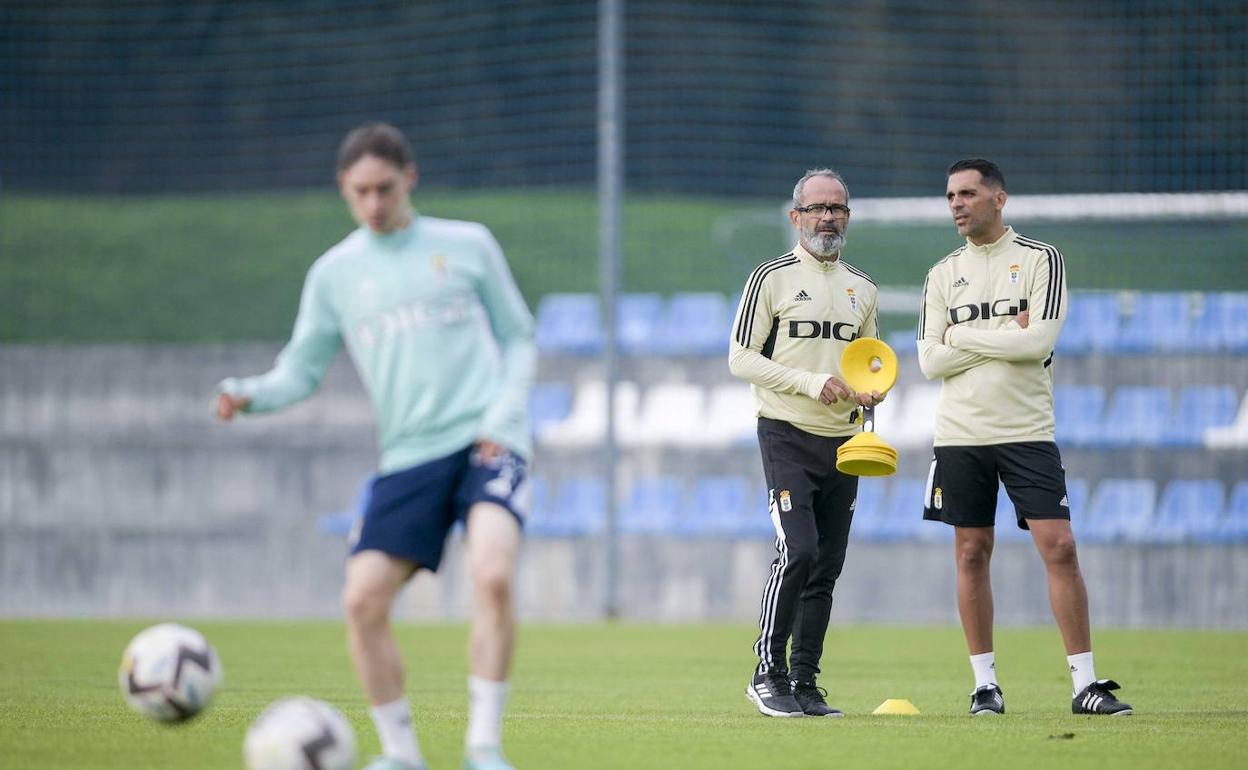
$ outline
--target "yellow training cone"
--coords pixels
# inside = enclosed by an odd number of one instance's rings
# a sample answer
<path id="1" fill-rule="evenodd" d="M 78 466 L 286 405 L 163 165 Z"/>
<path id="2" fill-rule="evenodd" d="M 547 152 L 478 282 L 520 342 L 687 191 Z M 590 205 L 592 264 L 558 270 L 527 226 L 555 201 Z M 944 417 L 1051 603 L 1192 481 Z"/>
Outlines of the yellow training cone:
<path id="1" fill-rule="evenodd" d="M 886 343 L 878 339 L 863 337 L 849 343 L 843 351 L 840 362 L 842 378 L 855 392 L 866 393 L 877 391 L 883 394 L 890 390 L 896 383 L 899 368 L 896 354 Z"/>
<path id="2" fill-rule="evenodd" d="M 897 354 L 885 343 L 875 338 L 860 338 L 849 343 L 842 353 L 840 364 L 842 379 L 857 393 L 878 392 L 885 395 L 895 384 L 898 374 Z M 864 412 L 864 430 L 847 441 L 838 448 L 836 466 L 838 471 L 847 475 L 866 476 L 888 476 L 897 471 L 897 451 L 873 432 L 873 418 L 869 429 L 865 423 L 868 413 Z"/>
<path id="3" fill-rule="evenodd" d="M 877 715 L 919 715 L 920 712 L 909 700 L 903 699 L 887 699 L 871 713 Z"/>

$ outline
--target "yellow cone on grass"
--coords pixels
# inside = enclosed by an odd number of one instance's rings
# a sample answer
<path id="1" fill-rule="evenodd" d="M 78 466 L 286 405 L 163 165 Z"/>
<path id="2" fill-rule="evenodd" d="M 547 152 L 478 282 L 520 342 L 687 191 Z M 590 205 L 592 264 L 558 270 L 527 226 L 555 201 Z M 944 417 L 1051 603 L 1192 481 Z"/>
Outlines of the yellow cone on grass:
<path id="1" fill-rule="evenodd" d="M 887 699 L 871 713 L 875 715 L 919 715 L 920 711 L 908 699 Z"/>

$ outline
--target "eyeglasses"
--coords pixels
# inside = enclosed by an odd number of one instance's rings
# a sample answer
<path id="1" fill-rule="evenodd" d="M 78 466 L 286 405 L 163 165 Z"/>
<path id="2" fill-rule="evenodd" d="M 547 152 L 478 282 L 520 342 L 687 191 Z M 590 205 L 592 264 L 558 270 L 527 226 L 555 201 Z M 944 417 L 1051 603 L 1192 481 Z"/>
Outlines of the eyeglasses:
<path id="1" fill-rule="evenodd" d="M 834 203 L 830 204 L 817 203 L 802 207 L 795 207 L 795 210 L 801 213 L 810 214 L 819 219 L 830 211 L 834 217 L 843 217 L 848 216 L 851 210 L 848 206 Z"/>

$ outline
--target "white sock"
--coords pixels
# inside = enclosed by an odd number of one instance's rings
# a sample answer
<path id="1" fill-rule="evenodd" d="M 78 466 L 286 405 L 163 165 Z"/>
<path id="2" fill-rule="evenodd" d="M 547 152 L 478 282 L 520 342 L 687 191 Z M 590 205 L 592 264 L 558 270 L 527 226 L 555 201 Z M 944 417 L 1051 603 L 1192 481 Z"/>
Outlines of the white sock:
<path id="1" fill-rule="evenodd" d="M 995 674 L 995 652 L 990 652 L 969 656 L 975 679 L 975 689 L 988 685 L 997 685 L 997 680 Z"/>
<path id="2" fill-rule="evenodd" d="M 468 682 L 469 696 L 469 713 L 466 746 L 469 751 L 501 748 L 502 730 L 502 718 L 509 689 L 508 681 L 493 681 L 470 675 Z"/>
<path id="3" fill-rule="evenodd" d="M 1067 656 L 1075 694 L 1077 694 L 1096 680 L 1092 651 Z"/>
<path id="4" fill-rule="evenodd" d="M 424 764 L 418 745 L 412 722 L 409 703 L 406 698 L 402 698 L 386 704 L 371 707 L 370 712 L 381 742 L 383 755 L 388 758 L 396 759 L 415 766 Z"/>

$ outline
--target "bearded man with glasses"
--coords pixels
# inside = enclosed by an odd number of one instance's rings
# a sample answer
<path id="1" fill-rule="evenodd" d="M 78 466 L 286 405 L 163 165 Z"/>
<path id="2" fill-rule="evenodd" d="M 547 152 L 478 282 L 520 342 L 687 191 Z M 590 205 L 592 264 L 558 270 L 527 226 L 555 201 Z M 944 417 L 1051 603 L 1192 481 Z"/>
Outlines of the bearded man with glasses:
<path id="1" fill-rule="evenodd" d="M 878 337 L 877 287 L 866 274 L 840 259 L 850 216 L 848 188 L 840 174 L 830 168 L 809 170 L 794 186 L 790 217 L 799 241 L 791 252 L 761 264 L 750 274 L 734 321 L 729 363 L 733 375 L 750 382 L 758 418 L 758 434 L 777 551 L 763 595 L 758 638 L 753 648 L 759 661 L 745 693 L 763 715 L 778 717 L 842 717 L 841 711 L 829 706 L 816 682 L 836 581 L 842 570 L 857 492 L 857 478 L 835 470 L 837 448 L 860 430 L 853 420 L 859 406 L 872 407 L 884 399 L 880 392 L 855 393 L 840 376 L 839 361 L 846 344 L 861 336 Z M 791 654 L 785 654 L 791 636 Z"/>

